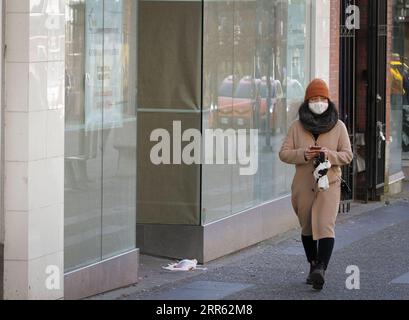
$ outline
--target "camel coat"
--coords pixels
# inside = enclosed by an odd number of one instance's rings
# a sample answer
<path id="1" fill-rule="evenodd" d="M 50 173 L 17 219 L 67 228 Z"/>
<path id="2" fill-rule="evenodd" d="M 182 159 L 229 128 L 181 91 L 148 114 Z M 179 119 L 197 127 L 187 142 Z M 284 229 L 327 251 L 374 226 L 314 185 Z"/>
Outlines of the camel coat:
<path id="1" fill-rule="evenodd" d="M 308 131 L 304 129 L 300 121 L 298 120 L 292 124 L 286 137 L 283 142 L 279 155 L 282 162 L 296 165 L 296 171 L 291 188 L 291 199 L 292 205 L 301 225 L 303 236 L 313 236 L 314 240 L 318 240 L 324 238 L 334 238 L 335 234 L 334 230 L 340 202 L 341 180 L 341 166 L 349 164 L 353 158 L 350 141 L 347 129 L 344 123 L 340 119 L 332 130 L 319 136 L 316 143 L 314 136 Z M 328 158 L 332 166 L 327 173 L 330 185 L 330 188 L 326 191 L 318 191 L 318 184 L 315 180 L 313 173 L 314 169 L 313 160 L 306 161 L 304 157 L 304 150 L 311 145 L 318 145 L 324 147 L 330 150 Z"/>

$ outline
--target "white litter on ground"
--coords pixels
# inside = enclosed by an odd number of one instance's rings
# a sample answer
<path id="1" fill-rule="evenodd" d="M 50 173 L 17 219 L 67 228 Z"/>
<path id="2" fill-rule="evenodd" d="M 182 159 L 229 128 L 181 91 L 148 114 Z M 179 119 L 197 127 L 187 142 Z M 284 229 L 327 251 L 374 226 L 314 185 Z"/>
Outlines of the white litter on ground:
<path id="1" fill-rule="evenodd" d="M 185 259 L 176 263 L 172 263 L 165 267 L 162 267 L 163 269 L 171 271 L 186 271 L 203 270 L 207 270 L 207 268 L 200 267 L 196 264 L 198 264 L 198 261 L 195 259 L 191 260 Z"/>

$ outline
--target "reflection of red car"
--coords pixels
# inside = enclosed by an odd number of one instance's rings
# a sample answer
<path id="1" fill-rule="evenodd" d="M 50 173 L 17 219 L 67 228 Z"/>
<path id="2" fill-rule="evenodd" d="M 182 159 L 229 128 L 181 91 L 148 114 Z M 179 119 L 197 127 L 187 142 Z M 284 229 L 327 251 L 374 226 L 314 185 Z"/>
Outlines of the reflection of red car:
<path id="1" fill-rule="evenodd" d="M 249 77 L 244 77 L 237 86 L 236 91 L 234 88 L 233 77 L 229 75 L 222 83 L 219 89 L 218 104 L 219 105 L 212 110 L 211 122 L 210 126 L 214 128 L 252 128 L 254 124 L 254 112 L 256 109 L 259 101 L 257 81 Z"/>
<path id="2" fill-rule="evenodd" d="M 231 121 L 231 117 L 233 106 L 233 91 L 234 85 L 233 80 L 233 76 L 229 76 L 223 81 L 219 89 L 218 98 L 218 104 L 214 113 L 214 120 L 213 127 L 216 128 L 224 127 L 225 128 L 229 128 L 232 126 Z"/>
<path id="3" fill-rule="evenodd" d="M 259 80 L 252 79 L 251 77 L 244 77 L 239 83 L 236 90 L 233 101 L 233 127 L 252 128 L 257 128 L 257 111 L 260 104 L 259 87 Z"/>
<path id="4" fill-rule="evenodd" d="M 271 107 L 268 111 L 268 102 L 267 77 L 259 79 L 255 79 L 250 76 L 247 76 L 241 79 L 235 90 L 233 76 L 229 76 L 223 80 L 218 93 L 218 105 L 211 109 L 210 124 L 210 128 L 258 128 L 265 132 L 269 128 L 274 132 L 277 127 L 281 131 L 285 130 L 287 109 L 285 104 L 283 90 L 280 81 L 271 79 Z M 267 114 L 271 116 L 268 124 L 267 120 Z"/>

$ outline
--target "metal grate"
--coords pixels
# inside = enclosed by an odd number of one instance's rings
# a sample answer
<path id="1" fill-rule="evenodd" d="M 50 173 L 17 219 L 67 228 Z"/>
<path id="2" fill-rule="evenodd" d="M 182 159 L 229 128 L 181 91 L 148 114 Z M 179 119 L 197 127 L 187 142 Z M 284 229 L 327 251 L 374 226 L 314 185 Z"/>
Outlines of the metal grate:
<path id="1" fill-rule="evenodd" d="M 354 153 L 355 147 L 354 143 L 355 129 L 355 107 L 356 103 L 355 92 L 355 83 L 356 73 L 355 69 L 356 61 L 356 45 L 355 30 L 349 30 L 344 26 L 342 24 L 340 31 L 340 74 L 339 97 L 340 97 L 339 106 L 340 119 L 344 122 L 350 134 L 351 145 Z M 341 201 L 339 211 L 344 213 L 350 211 L 351 203 L 354 197 L 354 180 L 353 163 L 348 166 L 344 166 L 342 169 L 342 177 L 348 184 L 350 186 L 351 192 L 343 192 L 341 196 Z M 346 9 L 350 4 L 355 5 L 357 1 L 343 0 L 339 2 L 341 7 L 340 9 L 341 21 L 344 21 L 346 14 Z"/>

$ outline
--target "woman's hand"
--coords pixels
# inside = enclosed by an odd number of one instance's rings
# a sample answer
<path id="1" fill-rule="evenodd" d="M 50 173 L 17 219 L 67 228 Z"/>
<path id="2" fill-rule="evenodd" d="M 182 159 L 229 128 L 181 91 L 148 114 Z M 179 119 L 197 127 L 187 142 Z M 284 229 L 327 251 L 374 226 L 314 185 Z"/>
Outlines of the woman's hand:
<path id="1" fill-rule="evenodd" d="M 320 151 L 321 153 L 322 151 L 325 155 L 325 159 L 328 160 L 329 150 L 328 148 L 324 147 L 322 147 Z"/>
<path id="2" fill-rule="evenodd" d="M 317 153 L 317 150 L 310 149 L 313 147 L 311 146 L 307 148 L 306 148 L 304 152 L 304 156 L 307 161 L 309 161 L 317 157 L 319 153 Z"/>

